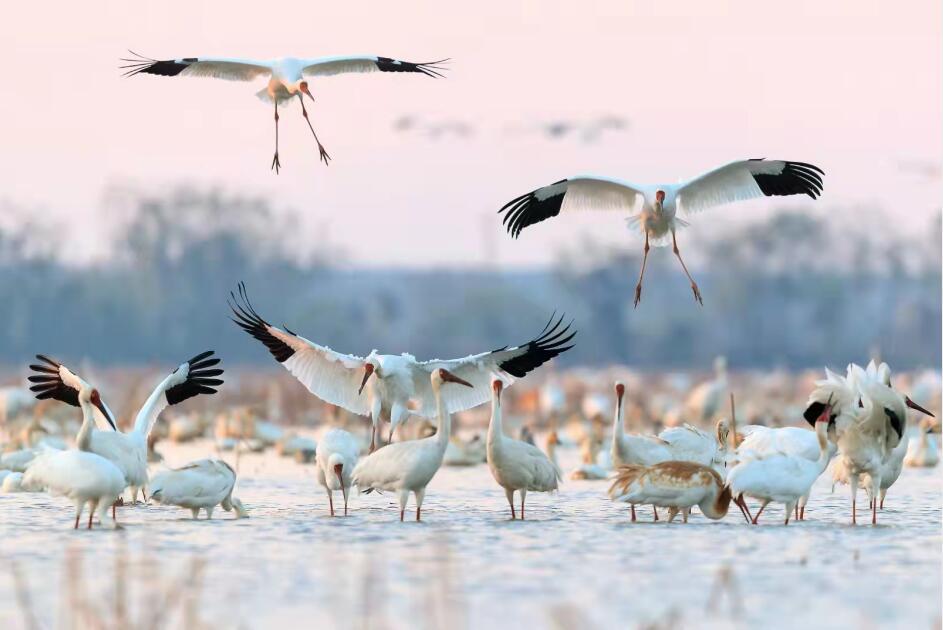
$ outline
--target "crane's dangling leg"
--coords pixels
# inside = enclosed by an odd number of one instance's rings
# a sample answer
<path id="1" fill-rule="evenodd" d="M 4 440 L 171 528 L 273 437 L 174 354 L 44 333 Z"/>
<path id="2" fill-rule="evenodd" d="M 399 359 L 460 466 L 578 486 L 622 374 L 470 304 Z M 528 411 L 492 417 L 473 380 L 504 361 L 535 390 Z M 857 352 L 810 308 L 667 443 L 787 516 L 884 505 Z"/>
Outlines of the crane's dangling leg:
<path id="1" fill-rule="evenodd" d="M 674 230 L 672 230 L 673 250 L 674 253 L 678 258 L 687 277 L 691 283 L 692 290 L 696 301 L 703 306 L 703 301 L 698 286 L 689 272 L 680 254 Z"/>
<path id="2" fill-rule="evenodd" d="M 512 520 L 516 520 L 516 515 L 515 508 L 513 500 L 513 496 L 514 490 L 509 488 L 505 488 L 506 496 L 510 506 L 512 515 Z"/>
<path id="3" fill-rule="evenodd" d="M 305 119 L 313 135 L 318 147 L 320 155 L 320 159 L 324 161 L 325 165 L 328 165 L 330 157 L 319 140 L 307 113 L 302 95 L 299 93 L 298 97 L 301 104 L 303 116 Z"/>
<path id="4" fill-rule="evenodd" d="M 646 230 L 645 236 L 645 240 L 643 260 L 639 277 L 635 292 L 634 306 L 637 308 L 641 297 L 642 284 L 647 262 L 647 257 L 650 251 L 649 238 L 648 232 Z"/>
<path id="5" fill-rule="evenodd" d="M 330 516 L 335 516 L 335 513 L 333 503 L 333 494 L 329 487 L 326 489 L 329 499 L 329 504 Z"/>
<path id="6" fill-rule="evenodd" d="M 277 175 L 281 166 L 279 159 L 279 136 L 278 125 L 279 121 L 278 106 L 277 100 L 275 100 L 275 111 L 274 115 L 275 127 L 275 152 L 272 163 L 271 168 L 275 170 Z"/>

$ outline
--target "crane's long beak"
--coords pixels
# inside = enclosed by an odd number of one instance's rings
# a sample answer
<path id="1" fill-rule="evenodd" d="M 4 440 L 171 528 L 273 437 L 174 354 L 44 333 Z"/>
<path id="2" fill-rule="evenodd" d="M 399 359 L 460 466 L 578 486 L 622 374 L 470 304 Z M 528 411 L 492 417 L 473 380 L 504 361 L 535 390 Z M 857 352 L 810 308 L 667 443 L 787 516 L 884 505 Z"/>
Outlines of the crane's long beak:
<path id="1" fill-rule="evenodd" d="M 111 411 L 103 401 L 99 398 L 94 402 L 95 406 L 99 409 L 113 430 L 117 431 L 117 427 L 116 422 L 114 416 Z"/>
<path id="2" fill-rule="evenodd" d="M 358 395 L 362 394 L 362 392 L 368 380 L 375 370 L 372 364 L 369 363 L 365 365 L 364 371 L 364 375 L 360 387 L 358 391 Z"/>
<path id="3" fill-rule="evenodd" d="M 333 468 L 335 474 L 342 488 L 344 487 L 342 476 L 342 468 L 343 468 L 342 464 L 336 464 Z"/>
<path id="4" fill-rule="evenodd" d="M 443 370 L 442 380 L 459 384 L 466 386 L 473 389 L 473 385 L 448 371 Z"/>
<path id="5" fill-rule="evenodd" d="M 935 417 L 934 414 L 929 411 L 921 406 L 915 403 L 908 397 L 906 397 L 905 402 L 906 406 L 910 408 L 920 412 L 926 415 L 931 417 Z"/>

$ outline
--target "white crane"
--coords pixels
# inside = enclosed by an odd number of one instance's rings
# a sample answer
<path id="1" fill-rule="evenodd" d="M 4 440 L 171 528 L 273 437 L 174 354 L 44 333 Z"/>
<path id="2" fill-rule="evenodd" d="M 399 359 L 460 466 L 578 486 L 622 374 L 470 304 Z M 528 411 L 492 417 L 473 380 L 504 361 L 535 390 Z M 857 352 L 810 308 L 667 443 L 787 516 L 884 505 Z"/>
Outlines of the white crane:
<path id="1" fill-rule="evenodd" d="M 865 369 L 853 363 L 849 365 L 845 382 L 858 398 L 858 411 L 853 422 L 836 424 L 841 455 L 833 473 L 835 480 L 850 485 L 853 498 L 853 523 L 856 522 L 855 507 L 858 484 L 863 484 L 869 497 L 872 514 L 872 524 L 876 524 L 878 504 L 882 505 L 888 488 L 895 483 L 901 472 L 906 451 L 906 415 L 908 407 L 930 416 L 933 414 L 892 388 L 890 378 L 890 368 L 885 362 L 878 365 L 872 360 Z"/>
<path id="2" fill-rule="evenodd" d="M 321 143 L 308 116 L 303 97 L 307 96 L 314 102 L 306 77 L 318 77 L 349 73 L 392 72 L 418 73 L 430 77 L 443 77 L 444 68 L 440 65 L 450 60 L 414 63 L 385 57 L 359 55 L 312 58 L 299 58 L 289 57 L 273 60 L 262 60 L 216 57 L 194 57 L 166 60 L 154 60 L 129 51 L 136 59 L 124 59 L 128 64 L 120 67 L 126 71 L 124 76 L 147 74 L 170 77 L 179 76 L 208 77 L 233 81 L 251 81 L 265 76 L 268 80 L 266 87 L 255 94 L 261 100 L 274 105 L 275 135 L 275 152 L 271 167 L 277 173 L 281 166 L 279 158 L 278 141 L 279 104 L 285 105 L 296 97 L 301 105 L 302 113 L 318 146 L 320 158 L 327 165 L 331 159 Z"/>
<path id="3" fill-rule="evenodd" d="M 431 373 L 429 379 L 437 417 L 437 429 L 436 434 L 426 438 L 391 444 L 374 452 L 360 461 L 353 471 L 353 481 L 364 494 L 377 490 L 383 490 L 397 493 L 400 509 L 400 521 L 403 521 L 409 493 L 414 493 L 416 502 L 416 520 L 421 521 L 421 507 L 427 486 L 441 466 L 444 454 L 450 438 L 451 422 L 446 400 L 441 391 L 444 384 L 454 383 L 473 389 L 471 383 L 443 368 L 436 368 Z"/>
<path id="4" fill-rule="evenodd" d="M 326 489 L 329 500 L 330 515 L 334 517 L 333 494 L 334 490 L 341 490 L 344 498 L 344 516 L 348 511 L 348 496 L 352 481 L 352 474 L 357 462 L 359 453 L 359 446 L 357 440 L 348 432 L 338 428 L 332 428 L 323 435 L 316 445 L 317 480 Z"/>
<path id="5" fill-rule="evenodd" d="M 926 418 L 919 424 L 919 437 L 915 440 L 910 441 L 904 461 L 904 464 L 910 467 L 935 467 L 939 462 L 940 458 L 936 441 L 931 435 L 935 422 L 930 418 Z"/>
<path id="6" fill-rule="evenodd" d="M 525 520 L 525 499 L 527 491 L 550 492 L 558 489 L 558 484 L 562 479 L 560 469 L 539 448 L 526 442 L 509 438 L 503 433 L 501 395 L 504 381 L 495 378 L 492 382 L 492 413 L 487 436 L 487 461 L 495 481 L 504 488 L 511 510 L 512 520 L 516 518 L 513 496 L 515 491 L 519 492 L 521 500 L 520 519 Z"/>
<path id="7" fill-rule="evenodd" d="M 23 476 L 23 485 L 32 485 L 46 488 L 52 494 L 66 496 L 75 503 L 76 511 L 74 528 L 78 528 L 79 521 L 86 503 L 89 507 L 88 529 L 92 529 L 92 518 L 97 509 L 100 522 L 104 523 L 104 517 L 109 506 L 113 505 L 125 487 L 126 481 L 122 472 L 116 465 L 107 459 L 90 451 L 94 425 L 94 408 L 104 409 L 98 391 L 80 380 L 76 398 L 83 415 L 83 422 L 77 437 L 77 449 L 64 451 L 48 450 L 34 461 Z M 112 526 L 117 529 L 118 523 L 112 513 Z"/>
<path id="8" fill-rule="evenodd" d="M 163 505 L 173 505 L 189 509 L 194 520 L 198 518 L 200 509 L 205 511 L 207 520 L 211 519 L 215 506 L 220 505 L 227 511 L 235 510 L 237 519 L 247 517 L 248 513 L 239 499 L 231 495 L 236 481 L 236 473 L 227 462 L 217 459 L 203 459 L 191 463 L 180 468 L 162 472 L 155 475 L 152 481 L 151 500 Z"/>
<path id="9" fill-rule="evenodd" d="M 678 206 L 689 215 L 714 206 L 766 196 L 782 196 L 804 194 L 814 199 L 822 193 L 822 170 L 812 164 L 780 160 L 750 159 L 730 163 L 678 184 L 637 185 L 626 181 L 593 175 L 582 175 L 558 181 L 515 198 L 503 206 L 499 212 L 506 212 L 503 222 L 512 237 L 517 238 L 524 228 L 565 212 L 587 209 L 622 211 L 630 215 L 628 222 L 630 228 L 637 227 L 645 236 L 644 255 L 635 295 L 635 307 L 639 303 L 650 244 L 657 247 L 672 244 L 673 250 L 690 282 L 695 300 L 703 305 L 700 291 L 681 257 L 676 240 L 676 230 L 689 224 L 677 216 Z"/>
<path id="10" fill-rule="evenodd" d="M 793 457 L 799 457 L 814 461 L 818 461 L 820 450 L 816 432 L 797 427 L 788 427 L 772 428 L 753 424 L 749 433 L 740 444 L 736 452 L 737 459 L 745 459 L 770 456 L 778 453 Z M 809 492 L 801 497 L 795 507 L 795 520 L 804 520 L 804 512 L 810 496 L 811 486 Z M 835 455 L 838 447 L 831 441 L 827 441 L 828 461 Z"/>
<path id="11" fill-rule="evenodd" d="M 138 490 L 144 488 L 148 481 L 147 452 L 147 439 L 161 412 L 169 405 L 175 405 L 201 394 L 214 394 L 223 381 L 217 378 L 224 370 L 215 367 L 219 362 L 211 350 L 202 353 L 181 364 L 156 386 L 136 416 L 132 429 L 126 433 L 118 431 L 114 422 L 113 415 L 105 404 L 101 403 L 100 411 L 114 430 L 109 431 L 91 430 L 90 450 L 115 463 L 122 471 L 131 490 L 131 501 L 136 502 Z M 36 355 L 43 365 L 34 364 L 29 367 L 36 373 L 28 378 L 34 384 L 31 388 L 39 399 L 52 398 L 78 407 L 78 393 L 83 381 L 64 365 L 43 355 Z"/>
<path id="12" fill-rule="evenodd" d="M 761 506 L 751 522 L 757 525 L 760 514 L 771 501 L 785 503 L 785 526 L 789 523 L 790 516 L 800 499 L 808 494 L 812 485 L 825 469 L 829 461 L 829 454 L 827 432 L 832 410 L 830 405 L 826 403 L 814 425 L 820 453 L 815 461 L 800 455 L 790 455 L 778 452 L 763 455 L 747 456 L 745 452 L 740 453 L 741 461 L 727 473 L 727 485 L 741 508 L 749 515 L 744 499 L 744 495 L 760 500 Z"/>
<path id="13" fill-rule="evenodd" d="M 928 415 L 933 414 L 890 388 L 890 368 L 885 364 L 877 366 L 872 362 L 865 370 L 854 364 L 848 365 L 847 377 L 842 377 L 826 369 L 826 379 L 818 382 L 817 387 L 810 396 L 808 407 L 804 415 L 807 421 L 819 412 L 825 397 L 836 397 L 832 407 L 838 413 L 833 417 L 839 454 L 833 469 L 834 480 L 850 485 L 852 500 L 852 524 L 856 523 L 856 497 L 859 484 L 866 474 L 869 497 L 879 496 L 882 486 L 893 476 L 893 471 L 887 472 L 890 459 L 904 434 L 907 406 Z M 876 524 L 877 501 L 872 501 L 872 524 Z"/>
<path id="14" fill-rule="evenodd" d="M 507 385 L 572 347 L 569 343 L 577 332 L 569 333 L 570 325 L 561 326 L 563 318 L 551 319 L 536 338 L 519 346 L 505 347 L 459 359 L 418 361 L 410 354 L 394 355 L 379 354 L 375 350 L 365 357 L 344 354 L 314 343 L 284 328 L 273 327 L 257 313 L 249 301 L 244 284 L 239 284 L 239 300 L 232 294 L 233 321 L 250 335 L 264 344 L 275 359 L 291 372 L 311 393 L 325 401 L 357 414 L 370 417 L 372 421 L 371 452 L 376 449 L 378 424 L 383 417 L 391 422 L 390 440 L 399 424 L 410 415 L 431 419 L 437 411 L 429 376 L 441 367 L 473 384 L 473 389 L 444 393 L 444 402 L 447 413 L 457 413 L 488 401 L 488 388 L 493 374 L 499 376 Z M 410 409 L 410 400 L 419 404 Z"/>
<path id="15" fill-rule="evenodd" d="M 664 507 L 669 509 L 668 523 L 680 512 L 684 523 L 687 523 L 691 507 L 697 505 L 705 516 L 715 521 L 726 516 L 731 500 L 731 491 L 724 487 L 724 482 L 720 475 L 712 468 L 691 462 L 667 461 L 652 466 L 628 465 L 617 468 L 609 493 L 611 500 L 637 505 L 651 504 L 655 508 Z"/>

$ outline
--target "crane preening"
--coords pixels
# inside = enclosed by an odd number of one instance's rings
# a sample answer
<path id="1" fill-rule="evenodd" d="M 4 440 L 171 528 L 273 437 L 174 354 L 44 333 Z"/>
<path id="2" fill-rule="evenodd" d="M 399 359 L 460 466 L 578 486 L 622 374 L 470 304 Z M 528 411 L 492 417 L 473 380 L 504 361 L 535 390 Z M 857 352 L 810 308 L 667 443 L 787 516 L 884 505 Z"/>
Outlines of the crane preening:
<path id="1" fill-rule="evenodd" d="M 382 416 L 391 422 L 390 440 L 397 426 L 410 415 L 428 418 L 436 417 L 436 404 L 429 375 L 440 367 L 470 383 L 469 388 L 447 388 L 442 395 L 447 413 L 456 413 L 479 405 L 490 400 L 490 385 L 493 377 L 500 378 L 506 386 L 571 348 L 576 331 L 570 332 L 571 323 L 564 326 L 562 315 L 558 320 L 554 314 L 536 338 L 519 346 L 504 347 L 459 359 L 419 361 L 410 354 L 394 355 L 380 354 L 375 350 L 365 357 L 344 354 L 310 341 L 284 328 L 273 327 L 255 311 L 248 298 L 244 284 L 239 284 L 239 297 L 231 293 L 234 322 L 247 333 L 264 344 L 275 359 L 287 369 L 312 393 L 327 402 L 372 419 L 371 453 L 376 448 L 377 428 Z"/>
<path id="2" fill-rule="evenodd" d="M 262 77 L 268 77 L 267 86 L 255 94 L 259 99 L 274 105 L 275 135 L 275 152 L 271 166 L 277 173 L 281 167 L 278 146 L 279 104 L 285 105 L 297 96 L 304 117 L 318 146 L 320 158 L 327 165 L 331 159 L 318 137 L 308 116 L 303 97 L 307 96 L 314 102 L 306 77 L 316 77 L 350 73 L 391 72 L 419 73 L 432 78 L 443 77 L 445 59 L 429 62 L 410 62 L 384 57 L 360 55 L 313 58 L 300 58 L 288 57 L 272 60 L 214 57 L 192 57 L 164 60 L 156 60 L 128 51 L 134 58 L 120 60 L 128 63 L 119 67 L 125 71 L 124 76 L 147 74 L 170 77 L 181 76 L 207 77 L 235 81 L 250 81 Z"/>
<path id="3" fill-rule="evenodd" d="M 623 211 L 629 213 L 628 226 L 638 228 L 645 236 L 644 255 L 634 298 L 636 308 L 641 298 L 642 284 L 650 246 L 665 246 L 670 243 L 691 285 L 695 300 L 703 305 L 700 291 L 681 257 L 676 238 L 676 230 L 689 224 L 677 216 L 678 206 L 689 215 L 717 205 L 767 196 L 784 196 L 804 194 L 815 200 L 822 192 L 824 172 L 817 166 L 805 163 L 761 158 L 732 162 L 689 180 L 676 184 L 638 185 L 622 180 L 592 175 L 583 175 L 561 180 L 515 198 L 501 208 L 498 213 L 505 213 L 503 222 L 511 236 L 516 239 L 524 228 L 565 212 L 588 209 Z"/>

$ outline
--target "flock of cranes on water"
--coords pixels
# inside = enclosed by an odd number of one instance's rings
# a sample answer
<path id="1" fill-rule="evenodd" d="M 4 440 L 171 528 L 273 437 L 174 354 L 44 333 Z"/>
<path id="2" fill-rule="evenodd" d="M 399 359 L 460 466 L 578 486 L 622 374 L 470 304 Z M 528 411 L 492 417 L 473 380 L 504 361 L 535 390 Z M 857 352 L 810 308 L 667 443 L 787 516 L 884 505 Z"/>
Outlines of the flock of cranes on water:
<path id="1" fill-rule="evenodd" d="M 492 409 L 486 443 L 486 461 L 495 480 L 506 493 L 512 519 L 525 518 L 526 493 L 557 491 L 563 476 L 554 458 L 527 441 L 510 437 L 503 426 L 502 397 L 503 389 L 573 346 L 576 331 L 555 314 L 531 341 L 458 359 L 420 361 L 410 355 L 383 355 L 374 351 L 365 357 L 340 353 L 268 323 L 252 305 L 242 283 L 229 302 L 233 323 L 264 345 L 271 355 L 316 397 L 371 420 L 370 451 L 361 458 L 358 438 L 342 428 L 332 428 L 316 443 L 316 477 L 327 493 L 329 514 L 336 515 L 335 492 L 340 491 L 346 516 L 352 487 L 367 495 L 377 490 L 393 493 L 399 504 L 400 520 L 404 520 L 410 494 L 415 498 L 415 520 L 420 520 L 427 487 L 442 465 L 451 438 L 451 414 L 491 401 Z M 833 459 L 834 482 L 851 486 L 851 522 L 856 524 L 858 487 L 866 490 L 873 525 L 886 494 L 900 474 L 908 450 L 907 409 L 933 415 L 892 386 L 889 366 L 872 362 L 865 368 L 851 364 L 844 376 L 829 371 L 810 393 L 803 416 L 814 430 L 795 427 L 737 426 L 731 394 L 731 417 L 720 419 L 711 433 L 685 423 L 653 435 L 625 433 L 625 384 L 616 382 L 609 464 L 599 472 L 583 471 L 585 478 L 608 478 L 610 499 L 628 504 L 631 521 L 637 520 L 636 506 L 652 505 L 654 521 L 659 519 L 658 508 L 667 509 L 669 523 L 680 513 L 686 523 L 694 506 L 708 519 L 722 519 L 733 502 L 748 522 L 756 524 L 769 503 L 784 504 L 786 525 L 792 516 L 803 521 L 812 486 Z M 162 410 L 197 396 L 214 394 L 223 383 L 219 357 L 209 350 L 180 365 L 154 387 L 127 433 L 117 430 L 115 417 L 97 389 L 61 363 L 41 354 L 31 368 L 32 391 L 38 399 L 53 399 L 81 409 L 82 419 L 74 450 L 44 447 L 24 461 L 18 482 L 26 489 L 66 496 L 75 504 L 74 528 L 87 508 L 89 529 L 96 514 L 103 523 L 111 506 L 111 525 L 117 528 L 116 507 L 125 494 L 133 505 L 139 495 L 151 502 L 190 509 L 195 519 L 202 508 L 209 519 L 217 506 L 245 517 L 246 509 L 233 492 L 237 475 L 230 465 L 219 459 L 204 459 L 148 477 L 148 437 Z M 435 420 L 435 434 L 419 439 L 392 441 L 396 428 L 410 416 Z M 936 449 L 925 442 L 931 423 L 922 422 L 917 446 L 909 455 L 915 465 L 935 465 Z M 389 440 L 378 439 L 381 419 L 390 421 Z M 754 514 L 746 499 L 759 503 Z"/>
<path id="2" fill-rule="evenodd" d="M 562 475 L 554 460 L 534 445 L 508 436 L 503 426 L 502 392 L 516 381 L 573 346 L 576 330 L 555 314 L 530 341 L 457 359 L 421 361 L 410 355 L 381 354 L 374 350 L 364 357 L 340 353 L 266 321 L 251 304 L 244 284 L 229 296 L 233 321 L 318 398 L 371 420 L 370 452 L 363 457 L 353 434 L 336 427 L 325 434 L 316 446 L 317 480 L 326 490 L 330 515 L 340 513 L 334 494 L 341 491 L 345 516 L 352 486 L 364 493 L 383 490 L 394 494 L 404 521 L 410 493 L 415 497 L 415 520 L 420 520 L 426 488 L 442 465 L 451 434 L 451 414 L 491 401 L 492 411 L 486 442 L 486 459 L 494 479 L 506 493 L 512 519 L 525 518 L 526 493 L 557 491 Z M 930 414 L 892 387 L 889 367 L 872 363 L 865 368 L 852 364 L 844 377 L 829 371 L 809 397 L 804 417 L 814 430 L 736 425 L 734 415 L 717 423 L 715 434 L 687 425 L 667 429 L 657 436 L 624 433 L 624 384 L 615 383 L 616 400 L 609 467 L 581 471 L 588 478 L 610 477 L 610 499 L 628 504 L 631 521 L 637 520 L 636 506 L 667 509 L 669 522 L 680 513 L 686 523 L 694 506 L 709 519 L 722 519 L 733 502 L 748 522 L 756 524 L 768 503 L 784 504 L 786 525 L 792 517 L 803 520 L 812 487 L 834 457 L 834 480 L 851 486 L 851 522 L 857 522 L 856 496 L 859 486 L 867 490 L 873 524 L 887 492 L 899 476 L 907 450 L 907 408 Z M 23 472 L 3 473 L 3 483 L 65 496 L 74 503 L 76 529 L 87 508 L 89 529 L 95 516 L 118 527 L 115 507 L 126 492 L 132 505 L 137 497 L 211 516 L 217 506 L 245 517 L 246 509 L 233 493 L 237 473 L 222 460 L 205 459 L 149 477 L 147 461 L 148 437 L 163 409 L 201 395 L 213 395 L 223 383 L 219 359 L 207 350 L 179 366 L 156 386 L 126 433 L 117 430 L 114 416 L 97 389 L 61 363 L 39 354 L 30 379 L 36 398 L 56 400 L 81 409 L 82 421 L 74 449 L 46 447 L 40 453 L 10 454 L 5 462 L 21 457 Z M 680 254 L 676 232 L 689 224 L 678 216 L 679 209 L 690 215 L 713 206 L 763 197 L 801 195 L 816 199 L 823 191 L 823 171 L 810 163 L 771 159 L 734 161 L 682 183 L 643 185 L 596 175 L 577 175 L 513 198 L 499 210 L 509 235 L 517 239 L 524 228 L 572 210 L 593 209 L 623 212 L 644 237 L 644 254 L 633 300 L 639 306 L 650 247 L 671 245 L 700 305 L 702 294 Z M 346 73 L 410 73 L 442 78 L 447 60 L 418 64 L 375 55 L 265 60 L 207 57 L 156 60 L 136 55 L 125 64 L 126 75 L 193 76 L 239 81 L 268 80 L 257 96 L 274 108 L 275 148 L 271 168 L 279 172 L 279 110 L 297 99 L 325 166 L 331 159 L 315 131 L 304 100 L 315 102 L 308 79 Z M 435 419 L 435 434 L 421 439 L 392 441 L 397 429 L 411 417 Z M 933 465 L 938 454 L 924 443 L 910 456 Z M 388 439 L 382 439 L 382 422 L 389 422 Z M 746 499 L 759 503 L 754 515 Z"/>

